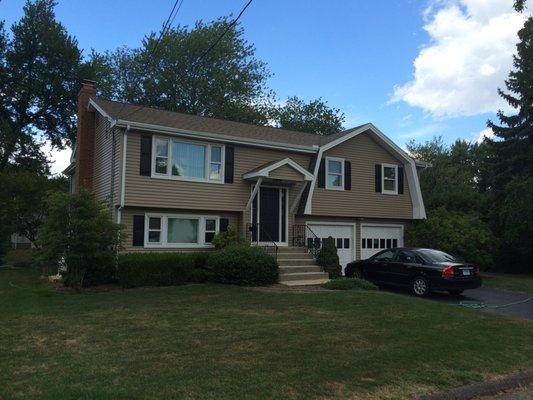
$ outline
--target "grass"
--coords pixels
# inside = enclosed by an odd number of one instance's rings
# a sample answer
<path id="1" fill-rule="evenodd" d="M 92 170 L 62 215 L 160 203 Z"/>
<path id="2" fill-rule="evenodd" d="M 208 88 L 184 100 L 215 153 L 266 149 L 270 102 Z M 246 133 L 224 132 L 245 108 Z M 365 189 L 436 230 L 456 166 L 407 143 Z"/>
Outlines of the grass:
<path id="1" fill-rule="evenodd" d="M 377 290 L 377 286 L 370 282 L 366 280 L 354 278 L 342 278 L 333 279 L 321 285 L 325 288 L 335 290 Z"/>
<path id="2" fill-rule="evenodd" d="M 514 291 L 524 292 L 533 294 L 533 275 L 522 275 L 500 274 L 483 274 L 483 285 L 489 287 L 502 289 Z"/>
<path id="3" fill-rule="evenodd" d="M 38 273 L 31 269 L 0 269 L 0 399 L 223 399 L 318 398 L 399 399 L 495 377 L 533 367 L 533 322 L 495 316 L 407 296 L 381 292 L 341 291 L 306 294 L 264 293 L 231 286 L 213 285 L 191 285 L 175 287 L 85 292 L 81 294 L 55 292 L 38 279 Z"/>

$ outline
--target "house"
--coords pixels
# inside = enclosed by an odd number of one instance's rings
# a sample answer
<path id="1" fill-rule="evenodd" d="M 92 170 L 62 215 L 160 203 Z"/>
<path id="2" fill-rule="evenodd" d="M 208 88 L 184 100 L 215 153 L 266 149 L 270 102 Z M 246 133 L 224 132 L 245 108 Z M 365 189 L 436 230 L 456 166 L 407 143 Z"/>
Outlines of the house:
<path id="1" fill-rule="evenodd" d="M 355 259 L 367 258 L 384 248 L 404 245 L 404 227 L 413 220 L 426 218 L 417 172 L 424 165 L 414 160 L 371 123 L 326 136 L 234 122 L 109 101 L 96 97 L 95 82 L 85 81 L 79 95 L 77 142 L 71 165 L 65 170 L 72 178 L 71 188 L 85 188 L 93 192 L 96 198 L 107 201 L 114 220 L 124 225 L 127 236 L 125 251 L 195 251 L 212 248 L 212 237 L 232 224 L 242 236 L 257 244 L 275 246 L 283 253 L 295 252 L 292 258 L 297 260 L 306 244 L 319 244 L 329 236 L 334 237 L 342 266 Z M 288 262 L 297 268 L 299 262 Z"/>

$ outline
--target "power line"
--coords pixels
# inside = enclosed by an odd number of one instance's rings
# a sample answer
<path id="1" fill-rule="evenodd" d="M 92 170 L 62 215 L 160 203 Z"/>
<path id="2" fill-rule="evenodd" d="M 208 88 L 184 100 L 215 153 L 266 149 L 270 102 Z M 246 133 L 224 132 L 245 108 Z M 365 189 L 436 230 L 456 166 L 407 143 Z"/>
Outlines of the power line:
<path id="1" fill-rule="evenodd" d="M 152 65 L 156 59 L 157 51 L 164 35 L 168 32 L 174 21 L 182 5 L 184 0 L 176 0 L 173 6 L 169 15 L 163 25 L 160 32 L 155 44 L 150 52 L 147 57 L 148 63 L 146 66 L 147 71 Z M 127 103 L 123 103 L 121 108 L 117 114 L 119 117 Z M 135 110 L 123 117 L 128 117 L 139 110 Z"/>
<path id="2" fill-rule="evenodd" d="M 249 6 L 252 2 L 254 0 L 249 0 L 248 2 L 242 9 L 236 18 L 231 22 L 217 39 L 212 43 L 210 47 L 205 50 L 192 64 L 193 64 L 193 68 L 204 58 L 205 58 L 210 51 L 216 46 L 227 33 L 238 21 L 245 11 Z"/>
<path id="3" fill-rule="evenodd" d="M 241 17 L 247 8 L 249 7 L 253 0 L 249 0 L 236 17 L 207 49 L 193 62 L 191 63 L 193 70 L 198 66 L 200 61 L 201 61 L 211 52 L 227 33 L 238 21 Z M 130 117 L 137 112 L 143 107 L 139 106 L 128 114 L 127 113 L 123 118 Z M 181 2 L 178 8 L 178 12 L 181 6 Z M 177 12 L 172 19 L 173 21 Z M 183 0 L 180 1 L 183 2 Z"/>

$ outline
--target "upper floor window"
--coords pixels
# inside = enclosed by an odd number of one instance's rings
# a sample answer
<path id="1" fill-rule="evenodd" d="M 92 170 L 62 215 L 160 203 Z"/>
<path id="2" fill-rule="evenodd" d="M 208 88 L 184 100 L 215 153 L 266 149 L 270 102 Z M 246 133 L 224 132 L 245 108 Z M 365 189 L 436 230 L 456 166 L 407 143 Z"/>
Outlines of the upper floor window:
<path id="1" fill-rule="evenodd" d="M 389 194 L 398 194 L 398 166 L 394 165 L 382 164 L 382 193 Z"/>
<path id="2" fill-rule="evenodd" d="M 326 157 L 326 189 L 344 190 L 344 159 L 338 158 Z"/>
<path id="3" fill-rule="evenodd" d="M 153 170 L 155 176 L 166 176 L 171 178 L 191 180 L 221 182 L 223 175 L 223 169 L 224 147 L 221 145 L 200 143 L 168 138 L 155 138 L 155 147 L 153 162 L 154 166 Z"/>

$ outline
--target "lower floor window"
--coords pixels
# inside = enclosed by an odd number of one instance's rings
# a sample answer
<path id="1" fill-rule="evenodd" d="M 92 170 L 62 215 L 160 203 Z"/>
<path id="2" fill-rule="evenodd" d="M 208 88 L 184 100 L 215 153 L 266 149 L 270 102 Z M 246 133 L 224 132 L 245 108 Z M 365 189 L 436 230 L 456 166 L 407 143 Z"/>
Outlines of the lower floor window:
<path id="1" fill-rule="evenodd" d="M 215 235 L 219 230 L 219 218 L 210 216 L 168 215 L 146 215 L 145 244 L 148 246 L 173 247 L 211 246 L 212 241 Z"/>

